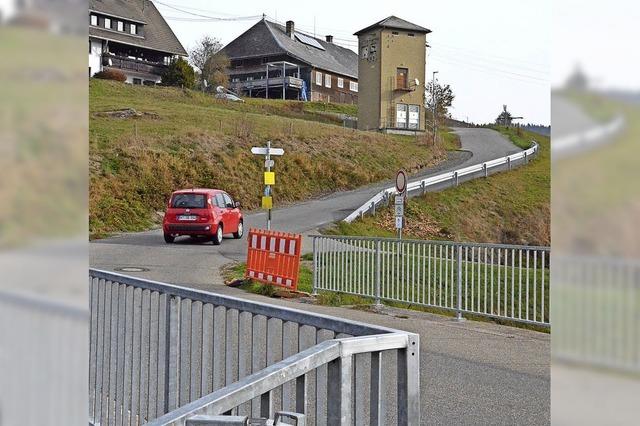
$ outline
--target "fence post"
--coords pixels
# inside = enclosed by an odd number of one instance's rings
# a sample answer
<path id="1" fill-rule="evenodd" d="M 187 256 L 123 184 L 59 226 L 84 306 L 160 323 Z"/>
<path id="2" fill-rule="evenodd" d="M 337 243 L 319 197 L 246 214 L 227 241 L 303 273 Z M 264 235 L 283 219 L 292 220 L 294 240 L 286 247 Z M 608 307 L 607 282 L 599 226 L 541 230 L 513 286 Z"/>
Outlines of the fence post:
<path id="1" fill-rule="evenodd" d="M 463 320 L 462 313 L 462 245 L 458 245 L 457 248 L 457 301 L 456 320 L 460 321 Z"/>
<path id="2" fill-rule="evenodd" d="M 313 239 L 312 247 L 313 263 L 312 286 L 312 295 L 317 295 L 317 276 L 319 272 L 318 264 L 317 243 L 318 238 L 312 237 Z"/>
<path id="3" fill-rule="evenodd" d="M 380 240 L 376 240 L 376 250 L 375 273 L 375 305 L 380 307 L 381 303 L 381 270 L 380 266 L 381 260 L 380 244 L 381 244 Z"/>

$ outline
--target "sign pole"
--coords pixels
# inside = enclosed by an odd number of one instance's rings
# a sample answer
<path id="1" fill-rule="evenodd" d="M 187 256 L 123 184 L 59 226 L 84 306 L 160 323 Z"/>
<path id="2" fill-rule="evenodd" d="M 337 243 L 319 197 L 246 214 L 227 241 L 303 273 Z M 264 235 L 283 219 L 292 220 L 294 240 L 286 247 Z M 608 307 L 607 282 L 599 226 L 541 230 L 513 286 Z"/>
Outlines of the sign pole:
<path id="1" fill-rule="evenodd" d="M 402 240 L 402 229 L 404 226 L 404 211 L 406 196 L 407 183 L 407 178 L 406 174 L 403 170 L 399 170 L 396 176 L 396 190 L 397 194 L 395 198 L 395 223 L 397 231 L 397 238 Z"/>
<path id="2" fill-rule="evenodd" d="M 271 171 L 270 153 L 271 145 L 271 141 L 267 141 L 267 152 L 265 158 L 266 171 L 269 172 Z M 267 230 L 271 230 L 271 208 L 269 208 L 267 212 Z M 267 196 L 272 196 L 271 193 L 271 185 L 266 185 L 265 192 Z"/>
<path id="3" fill-rule="evenodd" d="M 275 185 L 275 175 L 272 171 L 272 167 L 274 166 L 274 162 L 271 158 L 274 156 L 282 156 L 285 151 L 281 148 L 271 148 L 271 141 L 267 141 L 267 147 L 252 147 L 251 150 L 252 154 L 259 155 L 264 157 L 264 190 L 262 198 L 262 208 L 267 210 L 267 222 L 266 224 L 267 230 L 271 230 L 272 210 L 273 205 L 272 190 L 272 186 Z"/>

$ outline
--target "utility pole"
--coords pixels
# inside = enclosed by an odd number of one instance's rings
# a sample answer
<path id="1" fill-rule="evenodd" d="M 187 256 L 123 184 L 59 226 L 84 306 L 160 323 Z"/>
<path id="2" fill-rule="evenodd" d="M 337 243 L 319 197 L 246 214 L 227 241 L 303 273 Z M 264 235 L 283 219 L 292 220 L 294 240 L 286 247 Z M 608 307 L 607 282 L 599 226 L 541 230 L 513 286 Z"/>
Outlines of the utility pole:
<path id="1" fill-rule="evenodd" d="M 433 114 L 433 145 L 435 146 L 436 142 L 437 128 L 437 119 L 436 115 L 437 111 L 437 93 L 435 83 L 436 85 L 436 80 L 435 75 L 440 71 L 433 71 L 432 76 L 432 92 Z"/>

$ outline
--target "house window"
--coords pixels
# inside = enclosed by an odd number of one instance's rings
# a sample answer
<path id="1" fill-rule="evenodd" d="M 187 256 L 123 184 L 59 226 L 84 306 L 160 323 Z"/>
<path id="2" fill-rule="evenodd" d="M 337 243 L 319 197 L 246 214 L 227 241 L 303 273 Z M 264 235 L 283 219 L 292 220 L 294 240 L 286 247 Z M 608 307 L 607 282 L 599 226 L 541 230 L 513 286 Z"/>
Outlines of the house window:
<path id="1" fill-rule="evenodd" d="M 410 37 L 414 37 L 416 35 L 413 33 L 408 33 L 409 38 Z"/>
<path id="2" fill-rule="evenodd" d="M 323 77 L 321 72 L 316 71 L 316 84 L 322 86 L 322 81 Z"/>
<path id="3" fill-rule="evenodd" d="M 325 87 L 330 88 L 331 88 L 331 75 L 327 74 L 325 74 Z"/>
<path id="4" fill-rule="evenodd" d="M 394 32 L 393 30 L 392 35 L 399 35 L 399 32 L 395 31 Z"/>
<path id="5" fill-rule="evenodd" d="M 353 82 L 350 82 L 350 90 L 354 92 L 358 92 L 358 84 L 359 83 L 351 81 Z"/>
<path id="6" fill-rule="evenodd" d="M 131 24 L 130 27 L 130 34 L 135 34 L 133 35 L 137 34 L 137 25 L 135 24 Z"/>
<path id="7" fill-rule="evenodd" d="M 108 29 L 111 29 L 111 19 L 109 18 L 105 18 L 104 23 L 104 27 Z"/>
<path id="8" fill-rule="evenodd" d="M 337 84 L 338 88 L 343 88 L 344 86 L 344 82 L 343 78 L 337 78 Z"/>
<path id="9" fill-rule="evenodd" d="M 142 79 L 138 78 L 133 78 L 133 84 L 136 85 L 142 85 Z"/>
<path id="10" fill-rule="evenodd" d="M 122 21 L 118 21 L 117 24 L 117 30 L 120 31 L 124 31 L 124 23 Z"/>
<path id="11" fill-rule="evenodd" d="M 406 68 L 397 68 L 397 72 L 396 87 L 398 89 L 404 89 L 408 88 L 408 69 Z"/>
<path id="12" fill-rule="evenodd" d="M 98 24 L 98 16 L 96 15 L 90 15 L 90 24 L 93 26 L 97 26 Z"/>

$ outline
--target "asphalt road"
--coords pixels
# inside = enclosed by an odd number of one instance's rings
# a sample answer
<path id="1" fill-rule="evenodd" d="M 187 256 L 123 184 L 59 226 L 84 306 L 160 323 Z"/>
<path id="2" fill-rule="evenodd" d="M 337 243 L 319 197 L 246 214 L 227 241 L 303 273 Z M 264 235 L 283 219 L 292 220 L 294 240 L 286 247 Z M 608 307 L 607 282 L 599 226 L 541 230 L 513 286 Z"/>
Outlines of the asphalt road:
<path id="1" fill-rule="evenodd" d="M 164 281 L 197 287 L 222 283 L 218 271 L 221 266 L 233 260 L 244 260 L 246 253 L 246 244 L 244 240 L 225 239 L 221 246 L 214 246 L 209 242 L 195 241 L 185 237 L 177 239 L 174 245 L 165 245 L 160 229 L 144 232 L 125 234 L 92 242 L 90 252 L 90 262 L 93 267 L 108 270 L 126 267 L 138 267 L 150 270 L 140 276 Z M 272 229 L 289 232 L 307 234 L 333 222 L 341 220 L 381 190 L 392 185 L 391 180 L 355 190 L 335 193 L 327 196 L 279 209 L 273 211 Z M 455 130 L 461 137 L 462 151 L 453 153 L 448 160 L 439 165 L 412 176 L 412 180 L 479 163 L 517 152 L 519 149 L 498 133 L 488 129 L 460 128 Z M 266 212 L 253 212 L 245 215 L 245 230 L 254 227 L 265 227 Z M 311 239 L 305 238 L 303 250 L 311 251 Z"/>
<path id="2" fill-rule="evenodd" d="M 423 411 L 423 424 L 522 424 L 541 425 L 549 422 L 549 335 L 472 321 L 457 323 L 436 315 L 405 311 L 398 317 L 390 308 L 386 315 L 352 310 L 311 305 L 304 305 L 305 309 L 415 332 L 421 334 L 421 360 Z M 222 246 L 182 239 L 171 245 L 164 244 L 160 229 L 146 232 L 127 234 L 92 242 L 90 246 L 90 262 L 92 267 L 107 270 L 116 270 L 126 267 L 144 268 L 144 272 L 125 272 L 130 275 L 193 287 L 209 291 L 265 301 L 262 297 L 224 286 L 219 271 L 220 267 L 231 261 L 244 259 L 246 251 L 245 240 L 224 239 Z M 360 189 L 335 194 L 273 211 L 273 229 L 308 234 L 325 225 L 343 218 L 380 190 L 389 186 L 392 182 L 383 182 Z M 485 129 L 456 129 L 461 138 L 463 152 L 456 153 L 438 167 L 420 173 L 412 178 L 429 176 L 517 152 L 518 148 L 496 132 Z M 245 215 L 245 227 L 264 227 L 265 214 L 258 212 Z M 271 303 L 301 305 L 295 302 L 270 299 Z"/>

